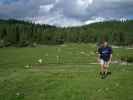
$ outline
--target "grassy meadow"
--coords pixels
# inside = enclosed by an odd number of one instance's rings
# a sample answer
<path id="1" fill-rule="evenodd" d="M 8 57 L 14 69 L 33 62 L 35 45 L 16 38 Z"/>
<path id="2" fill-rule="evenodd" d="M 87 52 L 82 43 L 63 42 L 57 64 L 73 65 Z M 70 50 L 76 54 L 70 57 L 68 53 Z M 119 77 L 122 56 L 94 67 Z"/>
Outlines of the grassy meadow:
<path id="1" fill-rule="evenodd" d="M 35 48 L 30 47 L 20 48 L 11 47 L 5 48 L 0 48 L 0 100 L 133 100 L 133 64 L 125 64 L 117 63 L 111 64 L 110 69 L 113 74 L 105 79 L 101 79 L 99 75 L 99 70 L 100 68 L 98 64 L 96 64 L 97 60 L 96 59 L 96 46 L 93 44 L 62 44 L 64 45 L 39 46 Z M 133 49 L 121 48 L 115 48 L 113 51 L 113 61 L 119 60 L 119 56 L 129 55 L 133 57 Z M 41 64 L 40 62 L 41 59 Z"/>

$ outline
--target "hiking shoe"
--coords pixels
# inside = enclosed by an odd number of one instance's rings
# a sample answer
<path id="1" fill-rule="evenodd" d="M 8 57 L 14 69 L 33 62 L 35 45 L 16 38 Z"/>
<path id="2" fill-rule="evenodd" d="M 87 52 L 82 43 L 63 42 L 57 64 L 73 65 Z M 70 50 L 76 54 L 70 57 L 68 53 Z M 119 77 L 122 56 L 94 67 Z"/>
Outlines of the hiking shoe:
<path id="1" fill-rule="evenodd" d="M 102 74 L 101 79 L 105 79 L 105 76 L 103 75 Z"/>
<path id="2" fill-rule="evenodd" d="M 104 73 L 101 72 L 98 74 L 102 75 Z"/>
<path id="3" fill-rule="evenodd" d="M 101 73 L 101 79 L 104 79 L 106 76 L 104 72 L 102 75 Z"/>
<path id="4" fill-rule="evenodd" d="M 111 72 L 108 72 L 107 75 L 111 75 Z"/>

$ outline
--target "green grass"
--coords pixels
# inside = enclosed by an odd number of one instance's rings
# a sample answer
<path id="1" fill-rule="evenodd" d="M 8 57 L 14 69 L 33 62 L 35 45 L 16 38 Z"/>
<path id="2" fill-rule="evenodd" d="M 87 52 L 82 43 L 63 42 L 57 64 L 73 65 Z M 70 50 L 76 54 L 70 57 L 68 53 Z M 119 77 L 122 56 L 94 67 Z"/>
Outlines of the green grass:
<path id="1" fill-rule="evenodd" d="M 113 64 L 109 67 L 112 72 L 112 75 L 103 80 L 99 78 L 99 65 L 89 64 L 96 62 L 95 46 L 91 44 L 64 44 L 66 45 L 50 46 L 42 46 L 35 48 L 29 48 L 31 47 L 23 48 L 4 48 L 0 49 L 0 100 L 133 100 L 133 65 L 129 65 Z M 114 49 L 114 55 L 113 60 L 117 60 L 119 55 L 133 55 L 133 50 L 129 49 Z M 43 63 L 41 64 L 38 63 L 38 59 L 43 59 Z M 28 64 L 33 66 L 30 68 L 24 68 Z"/>

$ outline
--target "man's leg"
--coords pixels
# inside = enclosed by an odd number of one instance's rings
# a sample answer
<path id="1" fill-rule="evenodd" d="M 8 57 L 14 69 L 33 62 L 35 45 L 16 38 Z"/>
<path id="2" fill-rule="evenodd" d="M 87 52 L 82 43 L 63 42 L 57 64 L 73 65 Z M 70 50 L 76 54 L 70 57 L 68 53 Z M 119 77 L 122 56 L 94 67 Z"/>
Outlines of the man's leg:
<path id="1" fill-rule="evenodd" d="M 101 58 L 100 65 L 100 71 L 101 69 L 100 74 L 104 74 L 104 62 Z"/>
<path id="2" fill-rule="evenodd" d="M 107 73 L 109 75 L 111 75 L 111 71 L 109 69 L 110 62 L 107 62 L 107 70 L 108 68 Z"/>
<path id="3" fill-rule="evenodd" d="M 102 79 L 106 78 L 105 77 L 104 66 L 104 60 L 101 59 L 100 62 L 100 70 L 101 70 L 100 74 Z"/>
<path id="4" fill-rule="evenodd" d="M 105 67 L 104 69 L 104 64 L 102 64 L 101 67 L 101 79 L 102 79 L 106 78 Z"/>
<path id="5" fill-rule="evenodd" d="M 104 66 L 105 65 L 101 64 L 101 74 L 104 74 Z"/>
<path id="6" fill-rule="evenodd" d="M 108 71 L 109 65 L 109 63 L 107 61 L 104 66 L 105 74 L 108 75 L 106 74 L 110 74 L 112 73 Z"/>
<path id="7" fill-rule="evenodd" d="M 107 76 L 108 70 L 108 64 L 104 64 L 104 71 Z"/>

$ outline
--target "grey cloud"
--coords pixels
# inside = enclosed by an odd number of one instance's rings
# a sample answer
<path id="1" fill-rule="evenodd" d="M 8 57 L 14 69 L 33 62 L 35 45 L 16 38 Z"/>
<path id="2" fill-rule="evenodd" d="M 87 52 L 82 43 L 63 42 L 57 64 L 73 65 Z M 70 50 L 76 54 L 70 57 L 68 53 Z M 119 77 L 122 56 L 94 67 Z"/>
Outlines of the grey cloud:
<path id="1" fill-rule="evenodd" d="M 33 17 L 37 15 L 40 8 L 39 9 L 40 5 L 45 5 L 50 4 L 56 1 L 54 0 L 18 0 L 18 1 L 10 3 L 9 5 L 8 3 L 6 4 L 4 3 L 3 5 L 1 2 L 0 7 L 0 16 L 1 14 L 0 19 L 1 17 L 10 18 L 23 18 L 28 16 L 29 17 Z"/>
<path id="2" fill-rule="evenodd" d="M 4 4 L 0 3 L 0 18 L 19 18 L 29 19 L 36 22 L 49 24 L 53 25 L 68 26 L 81 25 L 89 21 L 94 23 L 97 18 L 110 19 L 118 19 L 122 17 L 128 18 L 128 16 L 133 16 L 133 1 L 131 0 L 90 0 L 92 1 L 86 0 L 18 0 L 15 2 L 16 1 L 6 4 L 5 2 Z"/>

